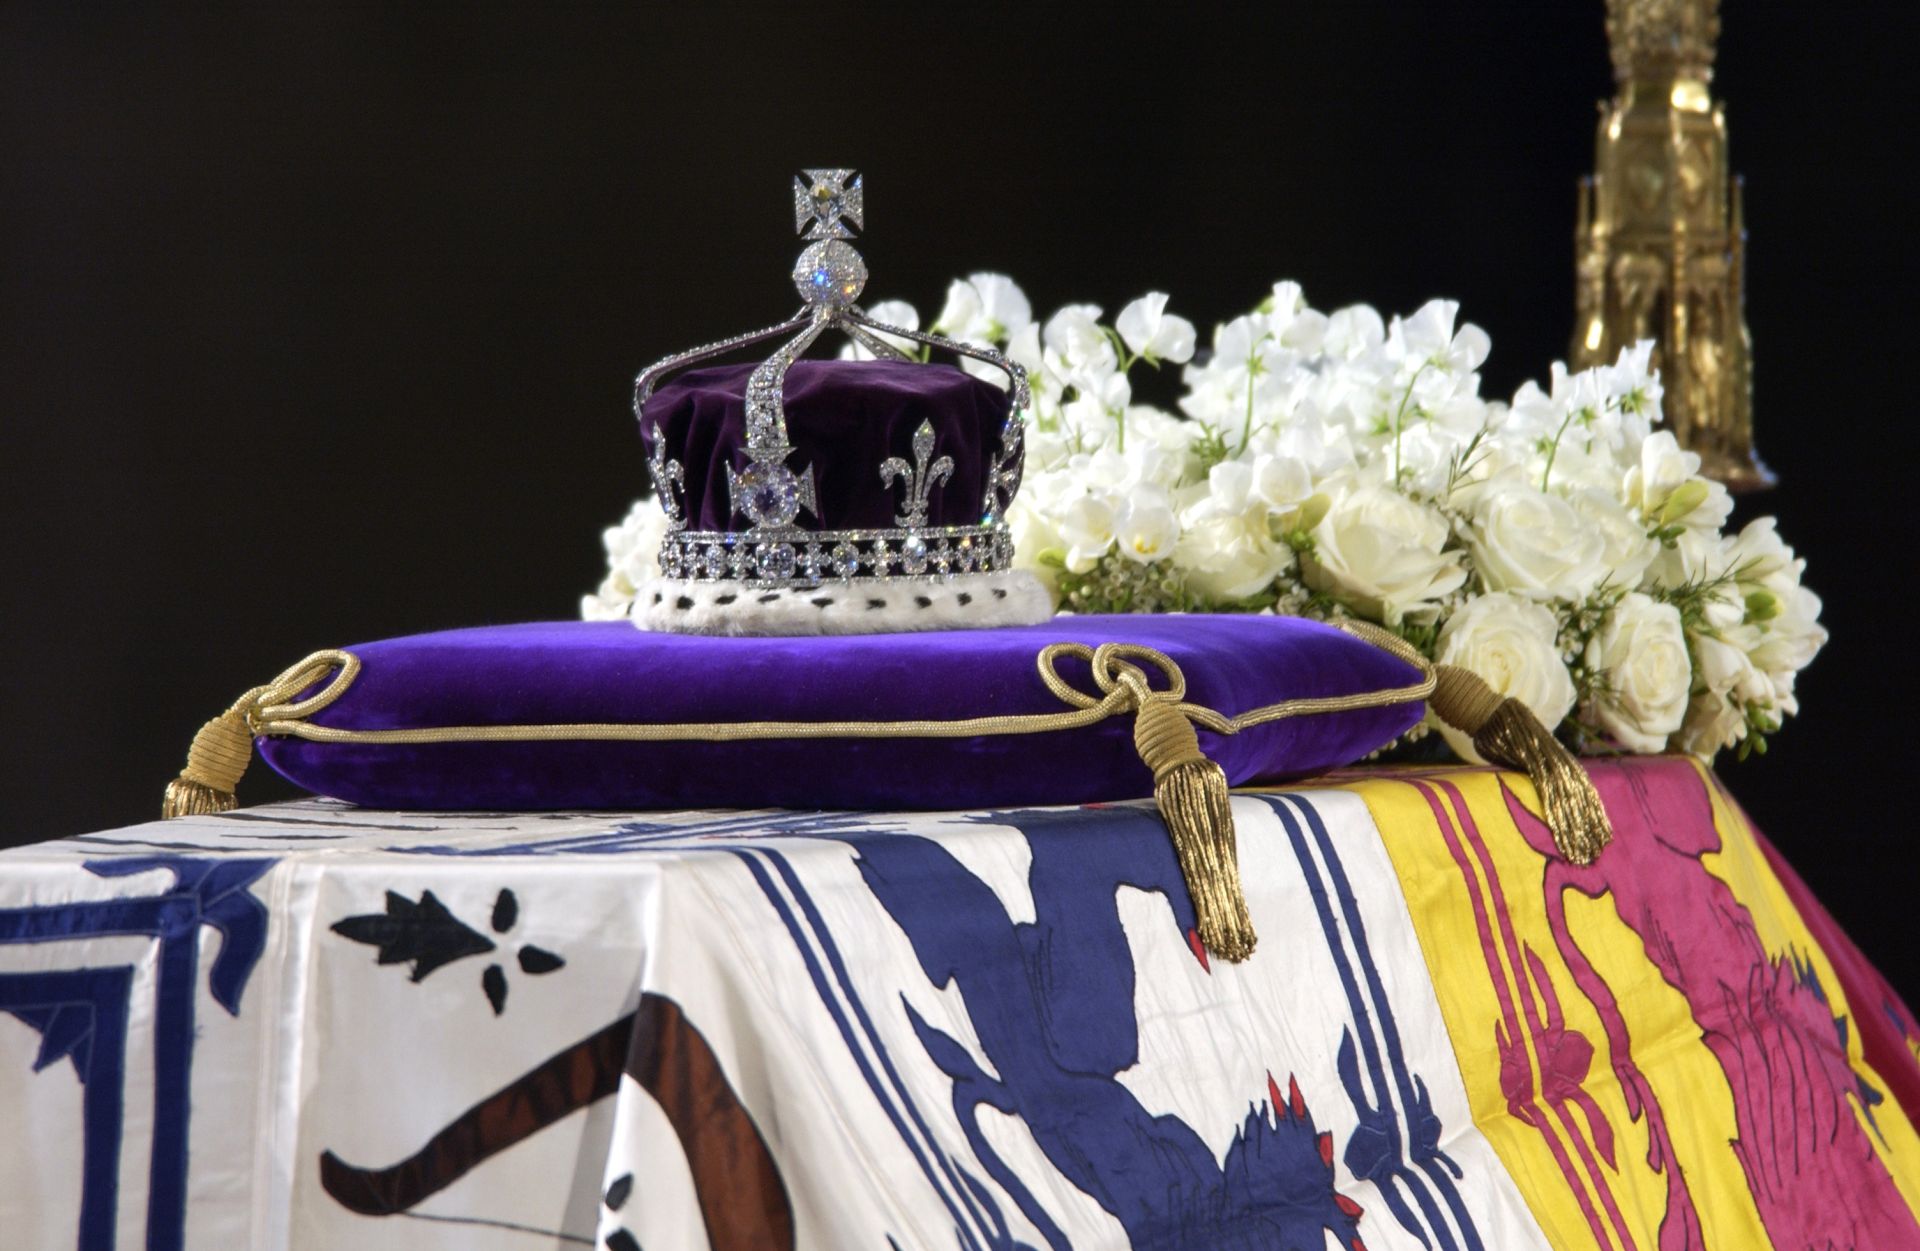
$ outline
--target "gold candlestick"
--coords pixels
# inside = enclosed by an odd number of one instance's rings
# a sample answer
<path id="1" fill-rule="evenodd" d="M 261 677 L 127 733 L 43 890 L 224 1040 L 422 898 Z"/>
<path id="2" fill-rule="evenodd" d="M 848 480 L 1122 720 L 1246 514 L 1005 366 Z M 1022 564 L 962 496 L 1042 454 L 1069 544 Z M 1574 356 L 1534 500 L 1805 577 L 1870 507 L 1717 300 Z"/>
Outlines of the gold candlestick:
<path id="1" fill-rule="evenodd" d="M 1582 180 L 1576 234 L 1576 330 L 1571 356 L 1577 368 L 1612 361 L 1622 347 L 1644 338 L 1656 339 L 1668 423 L 1681 444 L 1702 456 L 1702 471 L 1737 492 L 1764 489 L 1776 481 L 1753 449 L 1750 338 L 1744 312 L 1745 233 L 1740 180 L 1729 175 L 1724 109 L 1708 95 L 1719 28 L 1718 0 L 1607 0 L 1607 29 L 1617 85 L 1616 97 L 1600 106 L 1594 175 Z"/>

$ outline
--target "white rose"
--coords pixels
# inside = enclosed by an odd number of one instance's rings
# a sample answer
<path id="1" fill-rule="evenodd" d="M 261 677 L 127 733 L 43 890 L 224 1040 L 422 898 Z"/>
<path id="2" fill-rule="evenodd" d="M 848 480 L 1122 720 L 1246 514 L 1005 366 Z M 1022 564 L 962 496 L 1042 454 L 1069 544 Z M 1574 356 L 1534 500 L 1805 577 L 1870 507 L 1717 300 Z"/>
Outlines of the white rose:
<path id="1" fill-rule="evenodd" d="M 1249 514 L 1222 514 L 1203 505 L 1192 510 L 1181 533 L 1175 559 L 1186 576 L 1187 586 L 1204 599 L 1217 604 L 1243 600 L 1262 592 L 1280 575 L 1292 558 L 1291 549 L 1270 539 L 1263 520 L 1249 518 Z"/>
<path id="2" fill-rule="evenodd" d="M 1693 676 L 1679 609 L 1636 592 L 1621 599 L 1587 647 L 1586 660 L 1590 669 L 1605 674 L 1605 684 L 1594 700 L 1593 714 L 1601 726 L 1623 746 L 1634 752 L 1656 753 L 1664 749 L 1668 737 L 1680 729 L 1686 715 Z"/>
<path id="3" fill-rule="evenodd" d="M 1468 525 L 1468 544 L 1489 590 L 1514 592 L 1535 599 L 1576 601 L 1586 598 L 1609 572 L 1604 560 L 1606 544 L 1600 533 L 1561 496 L 1513 483 L 1484 493 Z"/>
<path id="4" fill-rule="evenodd" d="M 1510 593 L 1495 592 L 1473 599 L 1452 615 L 1440 631 L 1435 660 L 1472 670 L 1499 694 L 1518 699 L 1529 708 L 1549 730 L 1556 728 L 1572 709 L 1577 694 L 1557 647 L 1558 624 L 1552 612 L 1539 604 Z M 1465 760 L 1482 763 L 1468 736 L 1442 722 L 1437 726 L 1455 752 Z"/>
<path id="5" fill-rule="evenodd" d="M 1445 518 L 1436 511 L 1382 486 L 1363 486 L 1349 490 L 1336 499 L 1314 533 L 1314 556 L 1304 561 L 1302 571 L 1310 588 L 1331 594 L 1359 612 L 1393 626 L 1408 617 L 1436 613 L 1439 600 L 1460 587 L 1467 577 L 1458 552 L 1442 552 L 1450 531 Z"/>
<path id="6" fill-rule="evenodd" d="M 1573 508 L 1599 535 L 1603 545 L 1602 560 L 1608 573 L 1605 581 L 1617 588 L 1633 588 L 1638 586 L 1658 551 L 1657 545 L 1648 537 L 1642 524 L 1610 493 L 1593 488 L 1573 492 L 1568 499 Z"/>

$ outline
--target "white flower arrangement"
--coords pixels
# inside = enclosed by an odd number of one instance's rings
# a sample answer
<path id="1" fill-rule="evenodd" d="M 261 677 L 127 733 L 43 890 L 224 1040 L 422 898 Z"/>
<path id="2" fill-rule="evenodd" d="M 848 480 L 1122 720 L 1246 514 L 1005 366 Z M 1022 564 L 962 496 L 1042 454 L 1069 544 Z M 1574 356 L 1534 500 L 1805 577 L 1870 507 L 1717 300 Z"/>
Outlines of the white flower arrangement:
<path id="1" fill-rule="evenodd" d="M 1766 517 L 1726 534 L 1732 499 L 1660 425 L 1662 392 L 1648 341 L 1577 375 L 1556 362 L 1547 391 L 1529 381 L 1506 403 L 1481 398 L 1479 369 L 1492 343 L 1443 299 L 1390 321 L 1365 304 L 1325 313 L 1309 307 L 1297 283 L 1279 282 L 1257 309 L 1216 327 L 1207 359 L 1195 363 L 1196 329 L 1156 292 L 1129 303 L 1109 324 L 1095 305 L 1068 305 L 1040 324 L 1024 292 L 1003 275 L 977 274 L 952 284 L 935 330 L 1002 349 L 1028 369 L 1033 389 L 1024 484 L 1009 513 L 1020 562 L 1043 578 L 1063 612 L 1266 611 L 1330 619 L 1357 617 L 1391 628 L 1433 658 L 1469 667 L 1583 750 L 1756 752 L 1797 708 L 1794 680 L 1826 641 L 1819 598 L 1800 583 L 1804 566 Z M 611 572 L 582 615 L 620 617 L 652 562 L 665 521 L 649 499 L 605 535 Z M 1180 415 L 1134 400 L 1132 374 L 1182 365 Z M 918 311 L 898 301 L 875 307 L 890 324 L 918 328 Z M 1442 727 L 1455 752 L 1472 758 L 1471 744 Z"/>

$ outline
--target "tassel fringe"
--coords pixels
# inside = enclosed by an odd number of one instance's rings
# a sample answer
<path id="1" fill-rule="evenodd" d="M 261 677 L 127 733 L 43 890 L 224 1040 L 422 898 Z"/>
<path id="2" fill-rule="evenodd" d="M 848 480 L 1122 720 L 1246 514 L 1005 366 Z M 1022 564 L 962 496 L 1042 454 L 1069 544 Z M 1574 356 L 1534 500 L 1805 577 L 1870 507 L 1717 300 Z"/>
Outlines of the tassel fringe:
<path id="1" fill-rule="evenodd" d="M 237 806 L 236 789 L 250 762 L 252 751 L 252 734 L 240 705 L 236 707 L 206 723 L 194 737 L 183 772 L 166 788 L 162 812 L 163 820 L 186 815 L 204 815 L 234 810 Z"/>
<path id="2" fill-rule="evenodd" d="M 1525 772 L 1533 783 L 1557 849 L 1573 865 L 1589 865 L 1612 839 L 1611 823 L 1588 774 L 1523 702 L 1497 693 L 1472 671 L 1450 665 L 1436 665 L 1436 686 L 1430 705 L 1441 720 L 1471 736 L 1475 749 L 1489 761 Z"/>
<path id="3" fill-rule="evenodd" d="M 230 811 L 238 807 L 234 792 L 217 790 L 199 782 L 181 776 L 168 784 L 163 801 L 162 820 L 183 816 L 208 815 Z"/>
<path id="4" fill-rule="evenodd" d="M 1154 772 L 1156 804 L 1171 836 L 1196 914 L 1198 935 L 1209 952 L 1233 963 L 1251 956 L 1257 941 L 1246 903 L 1237 861 L 1237 845 L 1228 785 L 1223 770 L 1200 751 L 1196 733 L 1190 721 L 1173 702 L 1136 692 L 1140 699 L 1135 722 L 1135 744 L 1143 760 Z"/>

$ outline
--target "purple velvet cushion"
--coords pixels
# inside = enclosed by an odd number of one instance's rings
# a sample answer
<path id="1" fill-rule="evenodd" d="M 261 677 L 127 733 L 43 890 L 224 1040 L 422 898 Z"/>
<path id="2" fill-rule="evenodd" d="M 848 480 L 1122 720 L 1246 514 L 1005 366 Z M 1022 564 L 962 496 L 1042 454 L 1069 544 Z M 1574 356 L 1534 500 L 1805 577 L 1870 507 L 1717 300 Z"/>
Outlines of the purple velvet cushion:
<path id="1" fill-rule="evenodd" d="M 783 395 L 793 469 L 813 469 L 819 510 L 809 529 L 893 528 L 902 500 L 882 485 L 880 465 L 891 456 L 913 462 L 912 435 L 923 421 L 934 427 L 937 454 L 952 457 L 954 471 L 928 498 L 928 522 L 934 526 L 978 524 L 992 455 L 998 453 L 1010 402 L 1006 390 L 947 365 L 884 361 L 801 360 L 787 371 Z M 646 402 L 641 430 L 648 447 L 663 433 L 671 453 L 682 462 L 690 525 L 696 530 L 728 530 L 732 512 L 726 470 L 746 467 L 745 385 L 753 363 L 700 367 L 665 380 Z"/>
<path id="2" fill-rule="evenodd" d="M 833 637 L 735 638 L 644 633 L 623 622 L 535 623 L 418 635 L 353 647 L 363 669 L 346 694 L 312 718 L 316 724 L 360 730 L 474 725 L 951 719 L 1064 710 L 1036 673 L 1035 656 L 1052 641 L 1144 643 L 1171 656 L 1187 677 L 1189 701 L 1231 716 L 1288 699 L 1387 690 L 1419 682 L 1412 666 L 1365 642 L 1319 623 L 1276 616 L 1066 616 L 1038 626 L 991 630 Z M 284 777 L 311 790 L 370 807 L 505 810 L 760 807 L 855 809 L 958 809 L 1116 800 L 1150 795 L 1153 779 L 1133 748 L 1131 714 L 1077 729 L 956 739 L 913 738 L 698 742 L 321 743 L 286 736 L 262 739 L 260 752 Z M 1423 713 L 1420 700 L 1284 719 L 1223 736 L 1200 730 L 1200 745 L 1235 784 L 1303 775 L 1353 762 L 1411 727 Z M 1086 664 L 1068 659 L 1058 671 L 1079 690 L 1094 691 Z"/>

